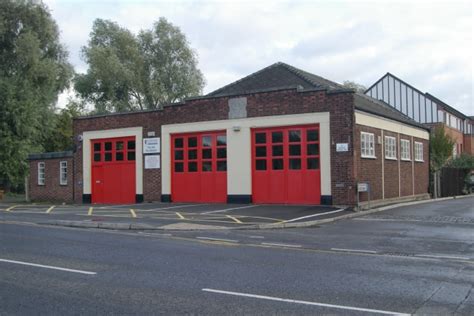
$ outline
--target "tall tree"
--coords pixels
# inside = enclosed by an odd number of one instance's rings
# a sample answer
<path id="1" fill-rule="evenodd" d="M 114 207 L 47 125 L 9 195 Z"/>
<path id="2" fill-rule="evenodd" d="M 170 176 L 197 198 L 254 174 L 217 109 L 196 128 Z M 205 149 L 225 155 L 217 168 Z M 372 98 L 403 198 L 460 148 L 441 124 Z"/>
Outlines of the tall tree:
<path id="1" fill-rule="evenodd" d="M 53 124 L 54 127 L 51 134 L 48 136 L 48 140 L 44 146 L 45 151 L 49 152 L 60 151 L 73 150 L 73 119 L 82 115 L 86 114 L 85 106 L 84 102 L 79 101 L 70 99 L 68 103 L 65 107 L 61 109 L 54 115 Z"/>
<path id="2" fill-rule="evenodd" d="M 196 54 L 190 47 L 183 32 L 161 17 L 151 30 L 143 30 L 136 36 L 126 29 L 111 21 L 97 19 L 94 23 L 88 46 L 82 48 L 83 57 L 89 66 L 88 73 L 76 76 L 75 87 L 80 97 L 94 104 L 97 113 L 109 112 L 130 111 L 138 109 L 153 109 L 160 108 L 165 104 L 176 102 L 187 97 L 200 94 L 204 85 L 204 79 L 197 66 Z"/>
<path id="3" fill-rule="evenodd" d="M 140 32 L 138 39 L 144 62 L 143 84 L 145 99 L 149 108 L 157 108 L 165 104 L 172 103 L 183 99 L 187 97 L 199 95 L 204 87 L 204 79 L 202 74 L 197 67 L 197 60 L 195 52 L 190 48 L 185 36 L 178 27 L 174 26 L 164 18 L 160 18 L 158 22 L 156 22 L 151 30 Z"/>
<path id="4" fill-rule="evenodd" d="M 27 171 L 26 155 L 33 150 L 43 151 L 42 142 L 45 136 L 53 126 L 52 121 L 55 103 L 58 95 L 68 84 L 72 74 L 72 68 L 67 61 L 67 52 L 59 41 L 59 34 L 57 26 L 45 5 L 40 2 L 31 0 L 1 0 L 0 5 L 0 180 L 5 187 L 20 185 Z"/>
<path id="5" fill-rule="evenodd" d="M 446 134 L 444 128 L 441 126 L 436 126 L 432 132 L 430 138 L 430 163 L 433 174 L 434 184 L 434 197 L 437 198 L 439 194 L 440 180 L 440 176 L 439 172 L 446 164 L 453 153 L 453 147 L 455 143 L 450 136 Z"/>

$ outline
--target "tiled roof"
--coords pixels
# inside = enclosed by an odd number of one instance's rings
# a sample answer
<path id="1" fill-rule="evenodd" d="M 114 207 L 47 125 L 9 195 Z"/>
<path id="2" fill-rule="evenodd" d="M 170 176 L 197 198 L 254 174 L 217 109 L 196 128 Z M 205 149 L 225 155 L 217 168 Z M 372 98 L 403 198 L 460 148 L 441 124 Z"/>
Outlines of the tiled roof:
<path id="1" fill-rule="evenodd" d="M 286 87 L 299 87 L 305 89 L 313 89 L 317 88 L 326 89 L 334 89 L 343 88 L 341 85 L 323 78 L 309 73 L 289 65 L 281 62 L 277 62 L 252 74 L 223 87 L 208 94 L 207 96 L 213 96 L 215 97 L 228 95 L 243 94 L 250 92 Z"/>
<path id="2" fill-rule="evenodd" d="M 355 93 L 354 99 L 355 101 L 355 108 L 361 111 L 366 112 L 377 115 L 400 122 L 415 126 L 420 127 L 424 129 L 428 129 L 427 127 L 415 121 L 401 112 L 395 109 L 389 105 L 382 101 L 371 98 L 371 97 L 361 93 Z"/>
<path id="3" fill-rule="evenodd" d="M 207 97 L 218 97 L 261 92 L 280 88 L 297 87 L 304 91 L 305 90 L 323 89 L 329 91 L 347 91 L 354 90 L 346 88 L 340 84 L 302 70 L 282 62 L 278 62 L 223 87 L 208 94 Z M 355 107 L 356 109 L 419 127 L 426 128 L 400 112 L 394 109 L 387 104 L 360 93 L 355 93 Z"/>

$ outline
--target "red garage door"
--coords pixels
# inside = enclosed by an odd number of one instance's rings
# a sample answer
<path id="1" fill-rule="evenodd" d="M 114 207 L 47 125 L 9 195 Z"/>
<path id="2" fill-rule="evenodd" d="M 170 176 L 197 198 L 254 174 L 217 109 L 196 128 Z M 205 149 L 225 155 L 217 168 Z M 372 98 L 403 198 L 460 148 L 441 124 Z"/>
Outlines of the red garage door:
<path id="1" fill-rule="evenodd" d="M 227 143 L 225 131 L 212 132 L 172 135 L 171 139 L 172 143 L 171 147 L 172 157 L 172 200 L 175 202 L 226 202 L 227 194 L 227 153 L 226 149 Z"/>
<path id="2" fill-rule="evenodd" d="M 252 183 L 253 203 L 320 204 L 319 136 L 319 125 L 309 125 L 307 126 L 300 126 L 257 129 L 252 130 L 252 156 L 253 170 Z"/>
<path id="3" fill-rule="evenodd" d="M 135 165 L 135 137 L 101 139 L 91 140 L 92 150 L 92 203 L 111 203 L 115 204 L 128 203 L 135 203 L 136 190 Z"/>

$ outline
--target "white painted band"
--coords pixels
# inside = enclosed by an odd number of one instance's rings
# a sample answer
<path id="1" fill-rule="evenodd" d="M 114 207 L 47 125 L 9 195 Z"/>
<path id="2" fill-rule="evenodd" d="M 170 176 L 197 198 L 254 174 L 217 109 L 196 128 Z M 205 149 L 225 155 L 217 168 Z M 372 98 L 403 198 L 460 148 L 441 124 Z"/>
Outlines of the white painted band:
<path id="1" fill-rule="evenodd" d="M 0 259 L 0 262 L 3 262 L 16 264 L 30 266 L 42 268 L 57 270 L 69 272 L 78 273 L 82 274 L 93 275 L 98 274 L 95 272 L 85 271 L 81 270 L 71 269 L 54 266 L 37 264 L 33 263 L 19 261 L 4 259 Z"/>
<path id="2" fill-rule="evenodd" d="M 202 291 L 215 293 L 245 297 L 261 299 L 267 300 L 284 302 L 291 303 L 309 305 L 330 308 L 348 310 L 366 312 L 371 313 L 375 313 L 389 315 L 411 315 L 409 314 L 401 313 L 381 310 L 364 308 L 355 307 L 339 305 L 322 303 L 306 301 L 301 300 L 287 299 L 283 298 L 252 294 L 227 291 L 204 288 L 203 287 Z"/>
<path id="3" fill-rule="evenodd" d="M 357 111 L 355 113 L 355 118 L 356 124 L 367 126 L 405 135 L 416 137 L 422 139 L 429 140 L 429 134 L 426 130 L 412 126 L 371 114 L 365 112 Z"/>

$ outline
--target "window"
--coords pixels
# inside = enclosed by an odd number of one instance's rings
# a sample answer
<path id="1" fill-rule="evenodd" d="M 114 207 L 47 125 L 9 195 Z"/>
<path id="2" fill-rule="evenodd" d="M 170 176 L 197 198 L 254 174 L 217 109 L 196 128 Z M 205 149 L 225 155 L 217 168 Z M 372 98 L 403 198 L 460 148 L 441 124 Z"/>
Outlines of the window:
<path id="1" fill-rule="evenodd" d="M 45 163 L 43 162 L 39 162 L 38 165 L 38 185 L 45 185 Z"/>
<path id="2" fill-rule="evenodd" d="M 414 145 L 414 155 L 415 161 L 423 162 L 423 143 L 417 142 L 415 142 Z"/>
<path id="3" fill-rule="evenodd" d="M 67 185 L 67 161 L 61 161 L 60 164 L 60 185 Z"/>
<path id="4" fill-rule="evenodd" d="M 401 154 L 401 160 L 410 160 L 410 141 L 408 140 L 402 139 L 401 142 L 401 146 L 400 150 Z"/>
<path id="5" fill-rule="evenodd" d="M 361 157 L 368 158 L 376 158 L 375 156 L 374 141 L 374 134 L 372 133 L 361 132 Z"/>
<path id="6" fill-rule="evenodd" d="M 392 159 L 396 160 L 397 159 L 396 142 L 396 138 L 394 137 L 389 136 L 385 136 L 385 158 L 388 159 Z"/>
<path id="7" fill-rule="evenodd" d="M 456 142 L 453 146 L 452 157 L 455 158 L 456 158 L 458 153 L 457 150 L 457 146 Z"/>

